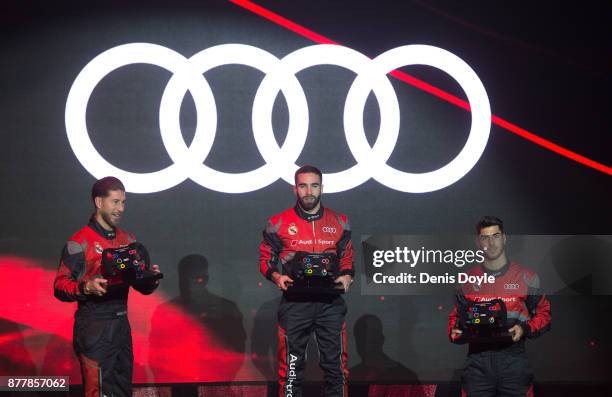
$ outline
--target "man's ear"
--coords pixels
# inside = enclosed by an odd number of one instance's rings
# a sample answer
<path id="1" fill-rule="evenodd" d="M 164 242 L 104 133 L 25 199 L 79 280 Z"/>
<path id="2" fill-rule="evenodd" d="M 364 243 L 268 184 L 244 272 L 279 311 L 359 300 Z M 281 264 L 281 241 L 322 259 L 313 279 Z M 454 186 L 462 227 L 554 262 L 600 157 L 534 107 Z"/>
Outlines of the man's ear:
<path id="1" fill-rule="evenodd" d="M 94 202 L 97 209 L 101 209 L 102 205 L 102 202 L 103 198 L 99 196 L 98 196 L 94 198 Z"/>

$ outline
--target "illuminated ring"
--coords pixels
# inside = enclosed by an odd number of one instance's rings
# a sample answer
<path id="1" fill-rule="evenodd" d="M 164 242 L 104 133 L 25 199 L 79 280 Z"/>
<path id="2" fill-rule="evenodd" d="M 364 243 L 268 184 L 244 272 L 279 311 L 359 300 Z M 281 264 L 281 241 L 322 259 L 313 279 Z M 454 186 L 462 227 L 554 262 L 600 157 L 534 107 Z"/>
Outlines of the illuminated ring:
<path id="1" fill-rule="evenodd" d="M 381 114 L 381 124 L 376 142 L 371 149 L 365 140 L 371 158 L 384 163 L 390 156 L 395 146 L 399 131 L 399 106 L 395 92 L 391 84 L 384 73 L 377 73 L 368 57 L 350 48 L 336 45 L 314 45 L 294 51 L 281 59 L 282 67 L 277 70 L 275 74 L 268 74 L 263 80 L 256 94 L 253 109 L 253 128 L 257 145 L 267 163 L 279 161 L 278 169 L 282 174 L 282 178 L 290 184 L 294 184 L 294 174 L 297 168 L 293 158 L 283 158 L 276 142 L 272 139 L 261 139 L 266 136 L 262 131 L 272 131 L 272 109 L 282 80 L 277 74 L 286 79 L 289 75 L 294 75 L 304 69 L 317 65 L 332 65 L 346 68 L 354 72 L 368 82 L 368 94 L 372 89 L 378 101 Z M 324 175 L 325 191 L 331 193 L 350 189 L 361 184 L 370 178 L 369 161 L 358 161 L 356 165 L 344 171 Z M 363 131 L 363 111 L 359 112 L 349 103 L 344 107 L 346 140 L 351 141 Z M 308 123 L 306 111 L 304 125 Z"/>
<path id="2" fill-rule="evenodd" d="M 468 139 L 460 153 L 446 165 L 434 171 L 417 174 L 399 171 L 380 161 L 370 162 L 371 173 L 375 179 L 387 187 L 404 192 L 420 193 L 438 190 L 454 183 L 470 171 L 482 155 L 486 146 L 490 132 L 491 116 L 490 106 L 486 92 L 482 83 L 474 71 L 465 62 L 455 55 L 445 50 L 435 47 L 423 45 L 409 45 L 392 49 L 376 57 L 373 61 L 380 68 L 380 72 L 385 73 L 406 65 L 427 65 L 441 70 L 453 77 L 464 91 L 470 104 L 471 110 L 471 127 Z M 347 103 L 355 97 L 355 107 L 361 110 L 358 114 L 362 114 L 369 91 L 369 81 L 364 81 L 363 76 L 358 75 L 349 92 L 347 99 Z M 357 161 L 363 163 L 372 158 L 364 132 L 361 132 L 361 139 L 347 139 L 350 149 Z M 361 145 L 355 146 L 355 141 Z"/>
<path id="3" fill-rule="evenodd" d="M 133 43 L 112 48 L 97 56 L 84 67 L 75 80 L 68 95 L 65 113 L 65 122 L 69 142 L 77 158 L 87 171 L 97 178 L 113 175 L 120 178 L 129 192 L 146 193 L 166 190 L 184 181 L 189 175 L 185 170 L 185 162 L 176 163 L 162 170 L 149 173 L 132 173 L 113 166 L 100 155 L 93 145 L 87 131 L 86 118 L 87 106 L 92 93 L 96 86 L 107 74 L 120 67 L 136 63 L 152 64 L 166 69 L 175 74 L 180 71 L 185 79 L 191 79 L 189 90 L 194 100 L 198 114 L 207 114 L 206 110 L 215 107 L 213 94 L 207 82 L 201 74 L 192 73 L 186 58 L 178 53 L 163 46 L 145 43 Z M 211 113 L 211 117 L 201 120 L 196 129 L 191 148 L 195 152 L 208 153 L 212 144 L 216 127 L 216 111 Z"/>
<path id="4" fill-rule="evenodd" d="M 207 138 L 210 143 L 204 152 L 185 145 L 180 128 L 180 107 L 185 94 L 194 82 L 186 80 L 182 73 L 175 73 L 169 82 L 163 95 L 160 108 L 160 123 L 163 141 L 173 162 L 184 165 L 183 173 L 202 186 L 221 192 L 234 193 L 250 192 L 267 186 L 279 178 L 278 171 L 279 163 L 273 159 L 275 155 L 292 163 L 297 160 L 305 144 L 308 126 L 308 109 L 305 95 L 299 82 L 295 76 L 284 72 L 276 73 L 280 70 L 279 59 L 264 50 L 251 46 L 239 44 L 226 44 L 209 48 L 194 55 L 188 62 L 189 72 L 184 75 L 201 74 L 220 65 L 236 64 L 254 67 L 268 76 L 277 76 L 276 81 L 282 90 L 287 102 L 289 113 L 289 126 L 283 146 L 279 148 L 274 136 L 271 121 L 271 109 L 269 113 L 270 125 L 262 125 L 261 115 L 254 104 L 252 113 L 253 128 L 258 149 L 266 160 L 266 164 L 253 171 L 241 173 L 227 173 L 214 170 L 202 163 L 209 153 L 216 132 L 212 131 Z M 199 111 L 203 106 L 198 106 L 198 123 L 201 119 L 211 117 L 216 119 L 216 108 L 207 108 L 204 114 Z M 275 148 L 274 156 L 267 157 L 265 153 L 270 146 Z"/>

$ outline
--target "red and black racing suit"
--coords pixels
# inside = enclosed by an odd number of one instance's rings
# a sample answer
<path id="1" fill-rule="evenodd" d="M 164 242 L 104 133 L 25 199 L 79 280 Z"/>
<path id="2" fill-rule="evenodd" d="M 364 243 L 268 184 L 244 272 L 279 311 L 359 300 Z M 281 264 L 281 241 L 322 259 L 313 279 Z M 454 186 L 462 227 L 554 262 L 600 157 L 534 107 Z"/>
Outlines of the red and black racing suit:
<path id="1" fill-rule="evenodd" d="M 508 319 L 505 330 L 517 324 L 523 329 L 523 336 L 519 342 L 492 342 L 484 343 L 470 342 L 468 355 L 462 375 L 462 396 L 472 397 L 497 396 L 509 397 L 520 396 L 533 396 L 532 373 L 530 369 L 525 351 L 525 338 L 535 338 L 550 329 L 551 320 L 550 303 L 540 289 L 539 275 L 513 262 L 496 271 L 491 271 L 480 265 L 474 266 L 468 271 L 468 275 L 481 276 L 486 273 L 495 277 L 494 284 L 484 283 L 480 285 L 465 283 L 457 297 L 457 302 L 449 317 L 448 332 L 452 343 L 466 343 L 465 329 L 461 337 L 452 340 L 451 333 L 452 328 L 461 328 L 460 323 L 461 311 L 465 310 L 468 302 L 482 302 L 500 298 L 506 305 Z"/>
<path id="2" fill-rule="evenodd" d="M 134 236 L 119 228 L 107 232 L 92 216 L 89 224 L 70 237 L 63 250 L 54 285 L 54 294 L 60 300 L 68 302 L 78 301 L 78 309 L 75 314 L 73 337 L 73 345 L 80 362 L 83 381 L 84 394 L 88 397 L 107 396 L 132 396 L 132 379 L 133 359 L 131 330 L 127 315 L 127 302 L 129 285 L 123 283 L 109 287 L 104 296 L 84 295 L 84 286 L 87 281 L 101 274 L 101 252 L 107 248 L 119 248 L 136 241 Z M 153 282 L 133 287 L 143 294 L 151 294 L 158 284 Z"/>
<path id="3" fill-rule="evenodd" d="M 347 363 L 347 344 L 345 318 L 347 309 L 343 298 L 338 295 L 325 295 L 297 296 L 284 294 L 278 309 L 279 367 L 279 395 L 287 397 L 298 397 L 302 395 L 301 386 L 304 378 L 305 354 L 309 337 L 314 331 L 320 355 L 320 366 L 324 372 L 325 396 L 346 396 L 348 372 Z M 269 280 L 274 272 L 289 274 L 288 267 L 297 252 L 320 253 L 335 253 L 339 261 L 338 275 L 353 275 L 353 253 L 350 227 L 347 217 L 322 206 L 316 214 L 308 214 L 298 205 L 270 218 L 263 234 L 263 240 L 260 246 L 260 271 Z"/>

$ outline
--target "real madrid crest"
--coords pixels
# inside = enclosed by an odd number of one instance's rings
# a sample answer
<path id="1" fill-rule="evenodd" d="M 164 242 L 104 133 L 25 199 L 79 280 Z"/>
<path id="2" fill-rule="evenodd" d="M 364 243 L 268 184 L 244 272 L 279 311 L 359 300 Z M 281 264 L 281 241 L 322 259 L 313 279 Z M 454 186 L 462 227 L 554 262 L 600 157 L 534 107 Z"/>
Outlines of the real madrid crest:
<path id="1" fill-rule="evenodd" d="M 103 249 L 100 243 L 96 241 L 94 245 L 95 249 L 95 250 L 98 254 L 102 254 L 103 250 Z"/>
<path id="2" fill-rule="evenodd" d="M 291 223 L 288 228 L 287 230 L 290 235 L 294 235 L 298 233 L 298 229 L 295 223 Z"/>

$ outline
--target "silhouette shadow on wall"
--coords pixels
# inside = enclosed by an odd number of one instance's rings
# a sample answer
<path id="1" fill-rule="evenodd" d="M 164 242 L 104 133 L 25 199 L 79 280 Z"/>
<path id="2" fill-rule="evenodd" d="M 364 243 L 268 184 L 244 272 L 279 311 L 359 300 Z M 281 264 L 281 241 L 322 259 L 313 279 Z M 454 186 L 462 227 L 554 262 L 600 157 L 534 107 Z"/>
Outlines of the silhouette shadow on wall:
<path id="1" fill-rule="evenodd" d="M 234 379 L 244 360 L 246 336 L 242 314 L 234 302 L 210 292 L 208 288 L 210 283 L 208 259 L 196 253 L 183 257 L 178 265 L 179 279 L 179 296 L 157 307 L 152 317 L 150 338 L 149 363 L 156 382 L 223 381 L 230 381 Z"/>

